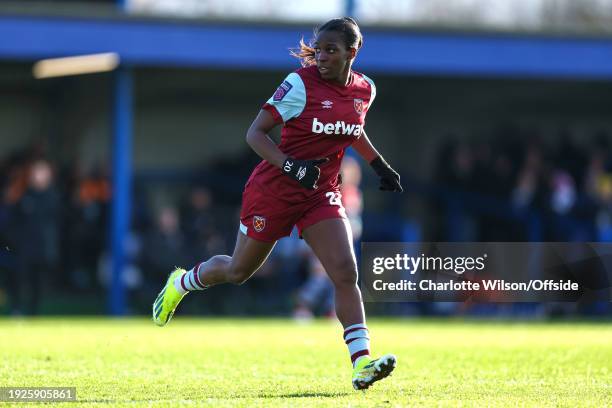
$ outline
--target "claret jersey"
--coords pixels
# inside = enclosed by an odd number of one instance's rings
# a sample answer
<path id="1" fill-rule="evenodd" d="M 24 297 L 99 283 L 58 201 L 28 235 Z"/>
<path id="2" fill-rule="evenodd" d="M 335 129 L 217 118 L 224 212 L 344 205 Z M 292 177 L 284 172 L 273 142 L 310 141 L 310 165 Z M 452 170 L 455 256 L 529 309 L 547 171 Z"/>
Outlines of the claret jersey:
<path id="1" fill-rule="evenodd" d="M 264 160 L 257 166 L 249 179 L 249 183 L 254 182 L 269 194 L 290 202 L 299 202 L 330 191 L 338 191 L 338 175 L 345 149 L 361 136 L 364 128 L 366 114 L 376 96 L 376 89 L 372 80 L 352 70 L 347 87 L 326 81 L 321 78 L 316 66 L 309 66 L 289 74 L 263 108 L 272 114 L 278 123 L 284 123 L 281 133 L 281 141 L 279 148 L 282 152 L 294 158 L 303 160 L 310 159 L 328 158 L 329 162 L 321 165 L 321 174 L 317 190 L 307 190 L 296 181 L 282 174 L 281 170 Z"/>

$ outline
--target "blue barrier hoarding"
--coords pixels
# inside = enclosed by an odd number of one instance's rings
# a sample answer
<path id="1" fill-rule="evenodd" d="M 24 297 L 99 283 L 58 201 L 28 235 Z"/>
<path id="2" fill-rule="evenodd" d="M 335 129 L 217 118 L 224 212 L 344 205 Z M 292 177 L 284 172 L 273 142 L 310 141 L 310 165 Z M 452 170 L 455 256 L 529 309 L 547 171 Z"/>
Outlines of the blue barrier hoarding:
<path id="1" fill-rule="evenodd" d="M 214 67 L 242 69 L 290 69 L 295 66 L 295 61 L 288 57 L 288 49 L 297 45 L 301 36 L 308 40 L 312 34 L 312 27 L 296 26 L 252 25 L 221 23 L 200 23 L 128 18 L 79 18 L 0 16 L 0 58 L 7 60 L 35 60 L 40 58 L 106 52 L 117 52 L 125 64 L 137 66 Z M 400 74 L 467 75 L 513 77 L 543 77 L 608 79 L 612 77 L 612 38 L 575 38 L 555 36 L 515 35 L 495 33 L 436 32 L 364 28 L 365 43 L 355 68 L 368 71 Z"/>

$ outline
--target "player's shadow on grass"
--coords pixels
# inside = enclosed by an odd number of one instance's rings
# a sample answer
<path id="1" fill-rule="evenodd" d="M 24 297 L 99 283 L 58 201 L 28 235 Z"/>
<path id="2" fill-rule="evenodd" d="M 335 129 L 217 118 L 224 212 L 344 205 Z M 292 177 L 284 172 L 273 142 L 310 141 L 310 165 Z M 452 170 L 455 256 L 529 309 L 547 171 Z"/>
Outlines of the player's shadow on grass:
<path id="1" fill-rule="evenodd" d="M 351 395 L 347 392 L 303 392 L 304 393 L 268 394 L 262 394 L 255 396 L 251 395 L 233 396 L 230 398 L 240 399 L 261 398 L 261 399 L 284 398 L 307 398 L 324 397 L 328 398 L 341 397 Z M 124 403 L 144 403 L 171 402 L 174 400 L 168 399 L 142 399 L 138 400 L 104 399 L 79 399 L 78 402 L 83 403 L 115 404 Z M 198 401 L 198 399 L 193 399 L 190 401 Z"/>
<path id="2" fill-rule="evenodd" d="M 248 395 L 235 395 L 231 398 L 239 399 L 260 398 L 264 399 L 281 398 L 310 398 L 323 397 L 325 398 L 342 397 L 350 395 L 355 393 L 343 392 L 303 392 L 301 393 L 286 393 L 270 394 Z M 129 403 L 140 403 L 147 402 L 145 403 L 162 402 L 171 402 L 171 399 L 149 399 L 133 400 L 111 399 L 79 399 L 78 402 L 83 403 L 104 403 L 108 404 Z M 188 396 L 182 396 L 189 400 Z M 196 402 L 197 398 L 192 400 Z"/>
<path id="3" fill-rule="evenodd" d="M 270 394 L 260 395 L 259 398 L 303 398 L 324 397 L 341 397 L 350 395 L 348 392 L 302 392 L 300 393 L 290 393 Z"/>

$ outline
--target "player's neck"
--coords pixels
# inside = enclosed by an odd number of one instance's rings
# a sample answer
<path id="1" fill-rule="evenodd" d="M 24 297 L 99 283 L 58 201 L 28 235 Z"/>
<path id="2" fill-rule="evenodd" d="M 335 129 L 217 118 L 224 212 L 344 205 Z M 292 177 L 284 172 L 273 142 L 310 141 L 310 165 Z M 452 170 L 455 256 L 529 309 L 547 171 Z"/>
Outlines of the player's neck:
<path id="1" fill-rule="evenodd" d="M 349 67 L 345 72 L 341 73 L 341 75 L 337 78 L 329 81 L 337 85 L 339 85 L 345 87 L 349 85 L 350 84 L 351 74 L 351 70 Z"/>

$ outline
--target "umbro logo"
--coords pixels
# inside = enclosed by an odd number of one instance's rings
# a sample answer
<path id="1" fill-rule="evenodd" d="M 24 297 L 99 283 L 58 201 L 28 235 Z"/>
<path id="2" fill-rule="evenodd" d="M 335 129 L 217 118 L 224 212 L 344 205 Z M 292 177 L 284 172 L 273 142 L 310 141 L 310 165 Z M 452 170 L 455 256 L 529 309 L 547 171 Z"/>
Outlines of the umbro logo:
<path id="1" fill-rule="evenodd" d="M 300 180 L 306 175 L 306 167 L 304 166 L 302 167 L 300 167 L 297 173 L 297 177 L 299 181 Z"/>
<path id="2" fill-rule="evenodd" d="M 323 110 L 324 109 L 331 109 L 333 104 L 333 102 L 329 100 L 324 100 L 326 101 L 321 102 Z"/>

